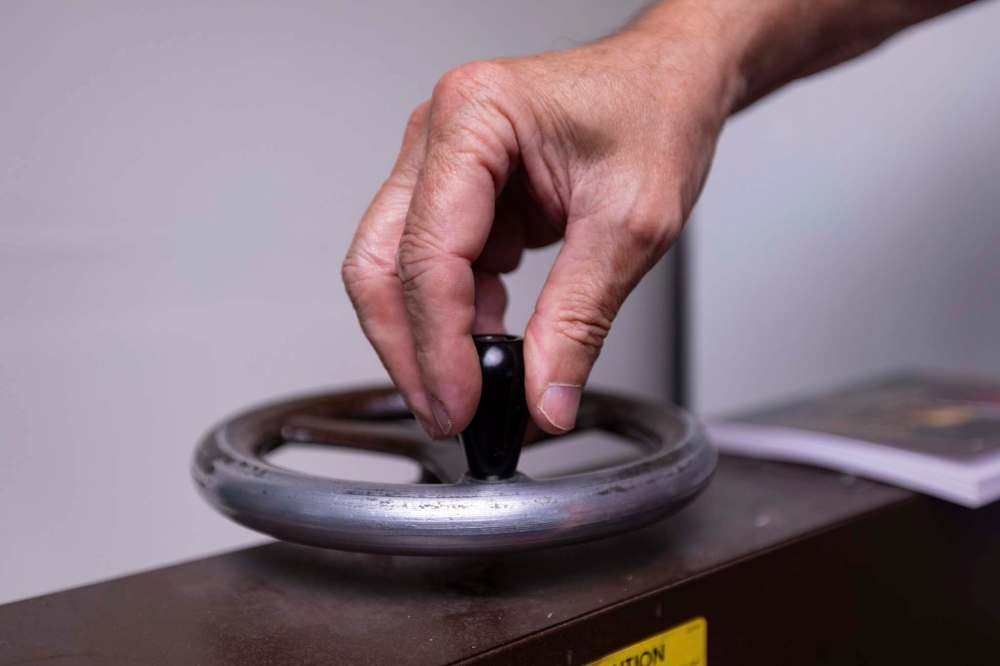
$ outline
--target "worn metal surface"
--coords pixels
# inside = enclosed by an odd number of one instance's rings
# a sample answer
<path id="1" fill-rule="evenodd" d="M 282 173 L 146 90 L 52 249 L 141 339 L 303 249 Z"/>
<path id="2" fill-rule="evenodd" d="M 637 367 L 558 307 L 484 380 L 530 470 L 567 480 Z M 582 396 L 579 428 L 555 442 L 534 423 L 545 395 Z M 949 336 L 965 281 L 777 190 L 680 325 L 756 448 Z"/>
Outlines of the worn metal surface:
<path id="1" fill-rule="evenodd" d="M 478 481 L 459 474 L 465 465 L 456 444 L 431 442 L 404 420 L 408 412 L 392 388 L 318 396 L 275 404 L 244 413 L 214 429 L 199 445 L 191 471 L 203 496 L 224 514 L 241 524 L 288 541 L 344 550 L 398 554 L 458 554 L 506 552 L 585 541 L 635 529 L 675 512 L 707 485 L 717 457 L 696 421 L 682 410 L 599 393 L 585 393 L 578 420 L 580 428 L 594 428 L 621 434 L 643 451 L 639 459 L 603 469 L 540 481 L 520 474 L 501 482 Z M 285 469 L 266 461 L 265 454 L 288 441 L 362 448 L 410 456 L 443 482 L 432 484 L 385 484 L 318 477 Z"/>
<path id="2" fill-rule="evenodd" d="M 886 562 L 850 534 L 833 543 L 823 540 L 832 530 L 851 530 L 884 516 L 891 521 L 924 502 L 901 490 L 803 467 L 722 458 L 713 484 L 674 518 L 625 535 L 579 545 L 490 557 L 416 557 L 357 554 L 274 543 L 0 607 L 0 664 L 379 664 L 440 664 L 478 658 L 490 663 L 583 663 L 676 621 L 699 615 L 708 616 L 713 665 L 764 662 L 739 653 L 738 645 L 794 644 L 800 652 L 809 646 L 808 639 L 779 633 L 783 621 L 846 640 L 857 621 L 849 612 L 858 587 L 842 584 L 851 575 L 876 578 Z M 919 525 L 908 530 L 868 530 L 921 557 L 930 543 L 951 538 Z M 809 558 L 801 555 L 802 544 L 818 544 Z M 782 660 L 776 651 L 766 663 L 808 663 Z M 760 626 L 776 626 L 774 633 L 754 635 Z M 752 633 L 740 633 L 742 620 Z"/>

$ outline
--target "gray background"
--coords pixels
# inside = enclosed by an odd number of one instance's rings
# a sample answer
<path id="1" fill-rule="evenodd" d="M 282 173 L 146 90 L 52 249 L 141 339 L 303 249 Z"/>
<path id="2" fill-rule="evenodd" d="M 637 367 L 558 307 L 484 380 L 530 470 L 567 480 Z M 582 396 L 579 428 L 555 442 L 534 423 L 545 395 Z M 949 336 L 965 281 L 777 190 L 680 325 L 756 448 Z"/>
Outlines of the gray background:
<path id="1" fill-rule="evenodd" d="M 192 445 L 211 422 L 247 404 L 294 391 L 383 379 L 382 369 L 357 329 L 337 273 L 355 223 L 390 165 L 407 115 L 445 70 L 470 59 L 569 47 L 616 27 L 640 4 L 569 0 L 527 2 L 263 3 L 6 2 L 0 5 L 0 523 L 0 602 L 260 540 L 211 512 L 194 494 L 186 469 Z M 888 367 L 918 362 L 1000 375 L 998 225 L 1000 78 L 995 36 L 1000 6 L 988 3 L 921 28 L 860 62 L 792 87 L 734 120 L 724 135 L 711 179 L 693 225 L 696 399 L 701 410 L 714 412 L 825 385 Z M 595 373 L 596 382 L 663 397 L 668 366 L 663 267 L 628 302 Z M 541 251 L 511 280 L 513 329 L 523 326 L 552 254 Z M 363 460 L 352 473 L 406 479 L 409 467 Z"/>

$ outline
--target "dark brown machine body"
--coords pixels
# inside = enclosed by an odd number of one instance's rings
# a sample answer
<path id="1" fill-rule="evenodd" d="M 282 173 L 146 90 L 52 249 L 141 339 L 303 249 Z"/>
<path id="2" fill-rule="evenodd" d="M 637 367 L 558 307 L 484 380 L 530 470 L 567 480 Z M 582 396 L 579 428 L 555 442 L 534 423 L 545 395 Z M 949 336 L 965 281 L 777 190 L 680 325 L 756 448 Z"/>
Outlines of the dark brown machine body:
<path id="1" fill-rule="evenodd" d="M 506 555 L 429 557 L 360 554 L 272 543 L 32 599 L 0 606 L 0 666 L 19 664 L 450 664 L 585 664 L 649 636 L 699 617 L 707 622 L 708 662 L 713 665 L 763 664 L 990 664 L 1000 648 L 1000 502 L 977 510 L 964 509 L 881 484 L 803 466 L 723 457 L 708 489 L 672 518 L 632 533 L 583 544 Z M 1000 443 L 1000 430 L 978 420 L 970 432 L 986 449 Z M 823 410 L 799 408 L 781 412 L 816 419 Z M 991 386 L 973 386 L 983 401 L 1000 395 Z M 830 405 L 860 394 L 848 390 Z M 948 383 L 946 391 L 965 391 L 964 385 Z M 923 380 L 910 378 L 907 386 L 923 387 Z"/>
<path id="2" fill-rule="evenodd" d="M 964 510 L 881 485 L 796 466 L 723 458 L 715 480 L 704 494 L 672 520 L 628 535 L 578 546 L 490 558 L 423 558 L 352 554 L 274 543 L 28 600 L 0 607 L 0 664 L 426 664 L 462 662 L 492 664 L 581 664 L 698 615 L 707 619 L 710 664 L 981 664 L 1000 644 L 1000 509 Z"/>

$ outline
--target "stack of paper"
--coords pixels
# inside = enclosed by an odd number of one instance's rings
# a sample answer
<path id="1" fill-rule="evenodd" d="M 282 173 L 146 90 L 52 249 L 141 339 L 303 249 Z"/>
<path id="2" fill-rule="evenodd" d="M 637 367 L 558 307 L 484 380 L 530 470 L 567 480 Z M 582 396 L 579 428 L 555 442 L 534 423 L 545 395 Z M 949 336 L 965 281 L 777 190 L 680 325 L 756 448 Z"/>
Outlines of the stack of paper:
<path id="1" fill-rule="evenodd" d="M 1000 383 L 963 379 L 939 374 L 913 373 L 859 385 L 814 398 L 707 424 L 709 436 L 723 453 L 817 465 L 904 487 L 970 507 L 979 507 L 1000 497 Z"/>

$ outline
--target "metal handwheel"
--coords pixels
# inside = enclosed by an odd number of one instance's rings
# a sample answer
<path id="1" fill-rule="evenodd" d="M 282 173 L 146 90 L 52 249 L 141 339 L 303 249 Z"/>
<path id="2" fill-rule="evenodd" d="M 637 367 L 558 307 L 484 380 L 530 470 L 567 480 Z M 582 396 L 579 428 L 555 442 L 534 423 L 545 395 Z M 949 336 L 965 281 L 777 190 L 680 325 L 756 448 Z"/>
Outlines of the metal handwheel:
<path id="1" fill-rule="evenodd" d="M 476 341 L 483 372 L 483 394 L 474 420 L 461 437 L 465 452 L 454 441 L 436 442 L 422 434 L 396 391 L 389 387 L 327 394 L 275 403 L 253 409 L 220 424 L 199 443 L 191 469 L 199 490 L 212 505 L 238 523 L 284 540 L 335 549 L 398 554 L 475 554 L 522 550 L 591 540 L 630 530 L 668 516 L 696 496 L 708 483 L 717 459 L 697 422 L 685 411 L 602 393 L 584 393 L 576 429 L 598 429 L 621 435 L 641 450 L 641 458 L 595 471 L 539 480 L 515 471 L 529 418 L 523 394 L 523 364 L 520 339 L 509 336 L 477 336 Z M 292 471 L 268 462 L 266 454 L 287 443 L 355 448 L 406 456 L 421 465 L 427 483 L 391 484 L 325 478 Z M 544 433 L 530 433 L 526 447 L 543 440 Z"/>

